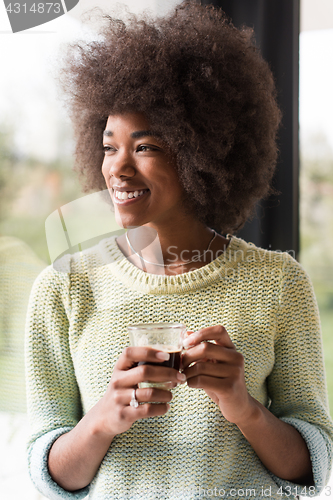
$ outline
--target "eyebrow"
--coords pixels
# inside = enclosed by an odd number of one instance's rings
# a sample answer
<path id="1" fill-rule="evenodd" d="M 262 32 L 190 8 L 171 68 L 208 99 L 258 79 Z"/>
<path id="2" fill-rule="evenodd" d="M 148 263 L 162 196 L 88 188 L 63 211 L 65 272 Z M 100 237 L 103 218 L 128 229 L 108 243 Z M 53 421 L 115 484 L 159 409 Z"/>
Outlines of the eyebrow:
<path id="1" fill-rule="evenodd" d="M 149 136 L 153 136 L 154 135 L 152 131 L 147 130 L 145 131 L 136 131 L 131 134 L 131 138 L 133 138 L 135 139 Z"/>
<path id="2" fill-rule="evenodd" d="M 144 131 L 136 131 L 132 133 L 131 133 L 130 137 L 135 139 L 139 139 L 143 137 L 152 136 L 157 135 L 152 132 L 153 131 L 146 130 L 142 130 Z M 110 130 L 104 130 L 103 135 L 106 136 L 110 137 L 113 136 L 113 132 Z"/>

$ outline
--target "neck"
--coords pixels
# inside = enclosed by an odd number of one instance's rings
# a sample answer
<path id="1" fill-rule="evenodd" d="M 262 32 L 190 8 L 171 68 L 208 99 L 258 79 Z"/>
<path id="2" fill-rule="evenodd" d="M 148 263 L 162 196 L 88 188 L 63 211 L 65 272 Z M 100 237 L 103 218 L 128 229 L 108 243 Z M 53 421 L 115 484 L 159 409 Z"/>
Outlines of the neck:
<path id="1" fill-rule="evenodd" d="M 146 227 L 149 231 L 153 231 L 157 235 L 155 242 L 156 242 L 155 249 L 158 247 L 162 253 L 164 262 L 166 264 L 171 263 L 183 263 L 184 261 L 191 260 L 193 252 L 202 253 L 206 250 L 209 243 L 213 236 L 213 231 L 209 228 L 200 222 L 191 220 L 192 221 L 187 221 L 183 224 L 178 224 L 172 227 L 169 226 L 164 228 L 147 225 Z M 153 247 L 150 251 L 154 251 Z"/>
<path id="2" fill-rule="evenodd" d="M 178 225 L 172 228 L 168 227 L 162 227 L 156 228 L 151 224 L 147 224 L 134 229 L 129 229 L 127 234 L 129 242 L 126 239 L 125 235 L 117 239 L 120 248 L 127 258 L 135 265 L 144 271 L 154 274 L 179 274 L 202 267 L 215 259 L 218 250 L 220 255 L 226 247 L 228 240 L 219 235 L 214 238 L 214 231 L 198 221 L 192 221 L 191 223 L 187 222 L 186 225 Z M 211 242 L 211 247 L 207 250 Z"/>

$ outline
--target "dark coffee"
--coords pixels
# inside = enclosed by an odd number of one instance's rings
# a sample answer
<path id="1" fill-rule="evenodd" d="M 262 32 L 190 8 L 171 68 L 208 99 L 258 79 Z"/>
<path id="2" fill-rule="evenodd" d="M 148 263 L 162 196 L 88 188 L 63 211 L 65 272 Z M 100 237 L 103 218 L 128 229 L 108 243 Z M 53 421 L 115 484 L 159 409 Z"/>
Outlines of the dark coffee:
<path id="1" fill-rule="evenodd" d="M 180 368 L 181 355 L 181 351 L 164 351 L 169 353 L 171 355 L 170 356 L 169 360 L 161 362 L 156 363 L 150 362 L 140 362 L 139 361 L 138 366 L 147 364 L 157 366 L 161 366 L 170 367 L 176 369 L 178 372 Z"/>

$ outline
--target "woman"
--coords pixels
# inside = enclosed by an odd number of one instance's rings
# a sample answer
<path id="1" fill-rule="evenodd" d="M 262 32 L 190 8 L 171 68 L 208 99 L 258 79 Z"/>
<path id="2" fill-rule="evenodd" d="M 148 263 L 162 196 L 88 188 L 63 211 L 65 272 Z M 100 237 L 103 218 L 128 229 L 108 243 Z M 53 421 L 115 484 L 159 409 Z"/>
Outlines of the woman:
<path id="1" fill-rule="evenodd" d="M 234 497 L 275 498 L 314 495 L 326 484 L 331 466 L 333 429 L 327 408 L 318 313 L 311 285 L 301 266 L 287 254 L 264 251 L 233 236 L 221 236 L 236 231 L 246 221 L 257 200 L 268 194 L 277 154 L 275 139 L 280 118 L 271 72 L 254 47 L 249 30 L 238 30 L 217 10 L 185 2 L 166 18 L 153 21 L 130 19 L 126 24 L 110 18 L 103 36 L 96 42 L 74 48 L 66 65 L 65 86 L 70 96 L 77 143 L 77 166 L 86 179 L 86 188 L 108 188 L 118 223 L 129 230 L 124 236 L 104 240 L 92 250 L 66 258 L 67 274 L 48 268 L 37 281 L 31 297 L 27 341 L 27 374 L 32 433 L 29 445 L 29 468 L 36 486 L 49 498 L 82 498 L 107 499 Z M 184 322 L 189 330 L 183 362 L 183 372 L 155 365 L 137 366 L 140 361 L 159 363 L 166 359 L 165 353 L 141 347 L 128 348 L 127 326 L 131 323 Z M 137 388 L 139 381 L 169 381 L 173 391 Z"/>

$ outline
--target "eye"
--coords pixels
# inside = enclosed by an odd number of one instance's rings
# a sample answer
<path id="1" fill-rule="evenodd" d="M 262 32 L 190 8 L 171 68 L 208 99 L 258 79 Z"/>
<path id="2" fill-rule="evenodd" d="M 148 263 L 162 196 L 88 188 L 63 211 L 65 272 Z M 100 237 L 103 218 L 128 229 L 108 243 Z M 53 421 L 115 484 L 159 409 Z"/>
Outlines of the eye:
<path id="1" fill-rule="evenodd" d="M 104 153 L 105 155 L 109 154 L 113 154 L 111 153 L 115 152 L 115 148 L 112 146 L 108 145 L 104 145 L 103 148 Z"/>
<path id="2" fill-rule="evenodd" d="M 136 151 L 139 152 L 144 152 L 157 151 L 160 149 L 156 146 L 148 145 L 141 145 L 137 147 Z"/>

